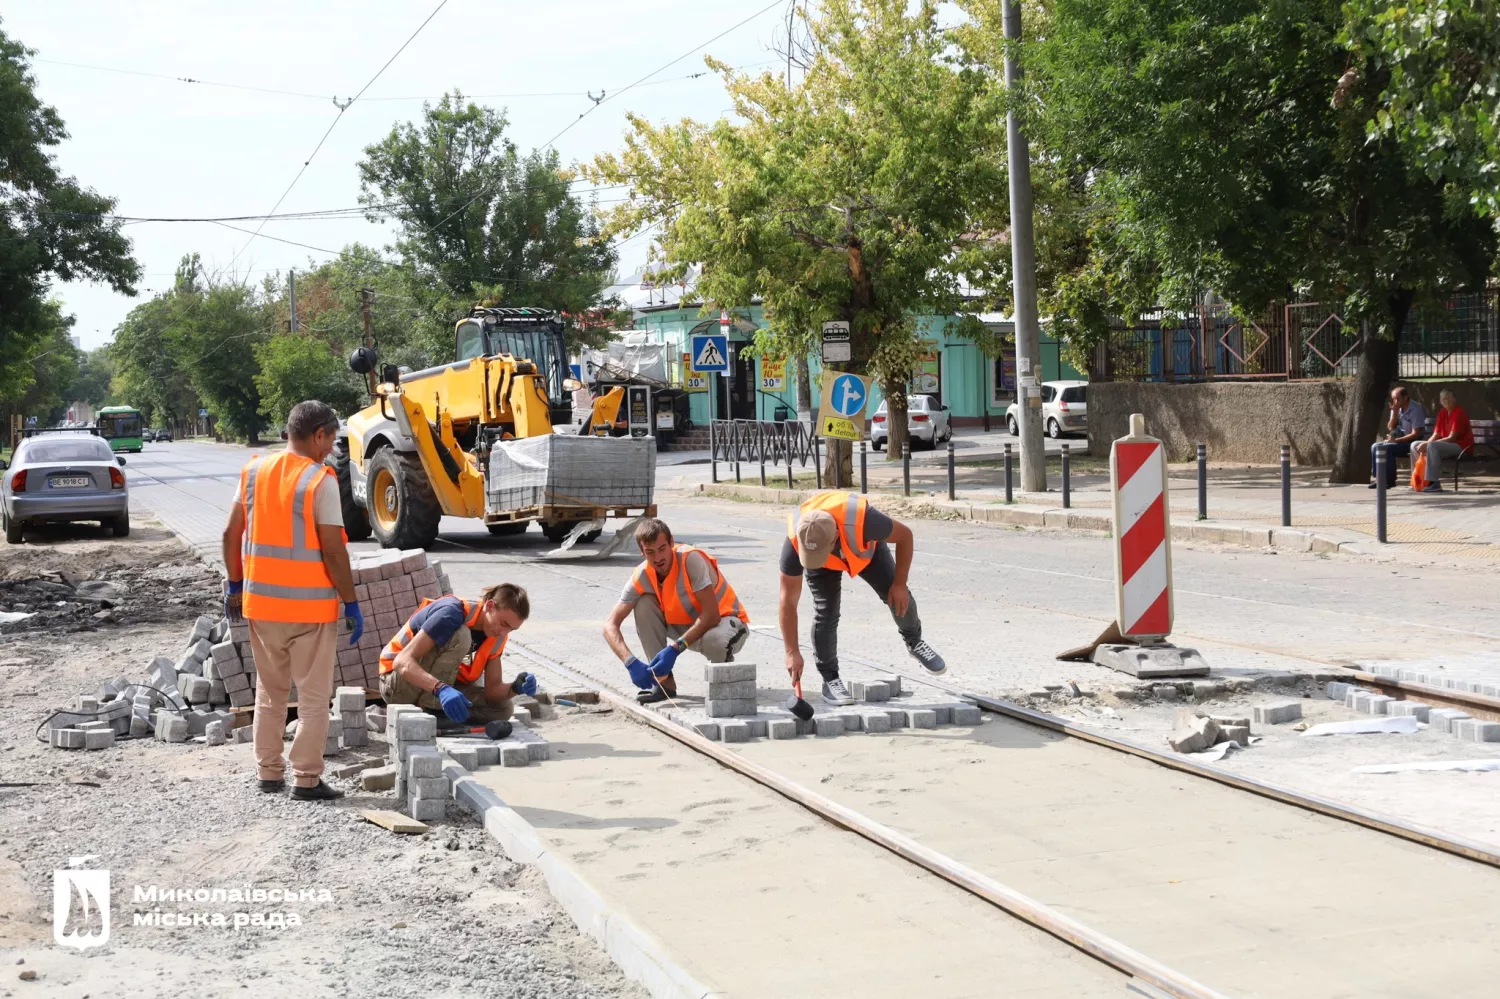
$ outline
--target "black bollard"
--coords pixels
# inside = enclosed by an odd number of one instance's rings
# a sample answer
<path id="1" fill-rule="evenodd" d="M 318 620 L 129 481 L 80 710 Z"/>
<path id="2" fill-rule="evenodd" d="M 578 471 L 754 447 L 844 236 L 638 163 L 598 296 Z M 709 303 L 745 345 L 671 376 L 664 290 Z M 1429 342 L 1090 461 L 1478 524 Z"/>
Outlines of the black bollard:
<path id="1" fill-rule="evenodd" d="M 1004 445 L 1004 471 L 1005 501 L 1008 505 L 1013 502 L 1013 462 L 1012 445 L 1008 443 Z"/>
<path id="2" fill-rule="evenodd" d="M 1291 527 L 1291 467 L 1290 446 L 1283 443 L 1280 447 L 1281 482 L 1281 526 L 1286 527 Z"/>
<path id="3" fill-rule="evenodd" d="M 1202 520 L 1207 519 L 1207 495 L 1206 444 L 1198 443 L 1196 447 L 1197 467 L 1198 506 L 1197 519 Z"/>
<path id="4" fill-rule="evenodd" d="M 904 495 L 909 497 L 911 493 L 910 484 L 910 462 L 911 438 L 908 436 L 903 452 L 903 489 Z"/>
<path id="5" fill-rule="evenodd" d="M 1376 493 L 1376 528 L 1377 538 L 1380 543 L 1387 543 L 1387 470 L 1389 458 L 1387 454 L 1387 446 L 1383 443 L 1377 445 L 1375 459 Z"/>
<path id="6" fill-rule="evenodd" d="M 860 446 L 860 494 L 867 494 L 867 462 L 868 442 L 861 439 Z"/>
<path id="7" fill-rule="evenodd" d="M 765 454 L 764 425 L 761 421 L 757 421 L 757 444 L 758 456 L 760 467 L 760 477 L 762 489 L 766 487 L 767 481 L 765 462 Z"/>
<path id="8" fill-rule="evenodd" d="M 822 491 L 823 485 L 823 473 L 821 459 L 821 436 L 813 436 L 813 455 L 815 471 L 815 480 L 817 489 Z"/>
<path id="9" fill-rule="evenodd" d="M 953 502 L 956 498 L 955 457 L 954 443 L 950 436 L 947 445 L 948 499 Z"/>
<path id="10" fill-rule="evenodd" d="M 711 469 L 711 482 L 718 483 L 717 464 L 717 449 L 716 426 L 715 422 L 711 420 L 710 425 Z"/>
<path id="11" fill-rule="evenodd" d="M 1070 455 L 1068 443 L 1062 443 L 1061 448 L 1062 501 L 1062 506 L 1066 509 L 1071 507 L 1070 466 Z"/>

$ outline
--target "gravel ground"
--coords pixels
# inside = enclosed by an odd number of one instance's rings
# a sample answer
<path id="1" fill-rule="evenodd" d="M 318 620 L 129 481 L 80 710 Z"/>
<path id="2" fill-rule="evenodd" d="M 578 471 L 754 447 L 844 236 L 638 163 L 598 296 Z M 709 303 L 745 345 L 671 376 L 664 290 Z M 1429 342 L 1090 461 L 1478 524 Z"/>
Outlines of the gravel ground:
<path id="1" fill-rule="evenodd" d="M 0 654 L 0 783 L 37 782 L 35 786 L 0 787 L 0 996 L 157 996 L 168 990 L 181 995 L 351 996 L 635 997 L 645 994 L 621 975 L 594 943 L 578 934 L 534 869 L 511 863 L 470 815 L 456 806 L 424 836 L 398 836 L 357 818 L 359 808 L 394 806 L 393 794 L 360 792 L 353 781 L 331 781 L 351 793 L 338 803 L 300 803 L 255 789 L 250 746 L 171 745 L 138 739 L 87 754 L 49 749 L 33 733 L 50 708 L 122 672 L 135 677 L 157 652 L 176 652 L 200 601 L 162 607 L 164 622 L 123 627 L 107 621 L 86 633 L 55 628 L 5 636 Z M 113 903 L 109 943 L 79 955 L 51 940 L 53 870 L 67 867 L 73 857 L 82 868 L 110 870 Z M 0 550 L 0 574 L 45 576 L 100 560 L 92 539 Z M 293 903 L 135 901 L 135 886 L 145 889 L 303 889 L 315 895 Z M 187 563 L 175 541 L 132 543 L 136 565 L 112 564 L 114 572 Z M 134 925 L 135 915 L 158 911 L 223 917 L 229 927 Z M 278 911 L 301 925 L 232 927 L 236 912 L 254 917 Z M 370 749 L 330 757 L 331 764 L 380 755 L 385 746 L 373 741 Z"/>

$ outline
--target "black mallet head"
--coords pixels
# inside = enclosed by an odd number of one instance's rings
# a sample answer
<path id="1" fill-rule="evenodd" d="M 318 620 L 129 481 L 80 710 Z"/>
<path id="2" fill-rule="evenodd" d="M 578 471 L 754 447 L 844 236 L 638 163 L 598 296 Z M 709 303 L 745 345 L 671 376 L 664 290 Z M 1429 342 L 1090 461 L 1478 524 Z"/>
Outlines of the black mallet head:
<path id="1" fill-rule="evenodd" d="M 801 721 L 810 721 L 814 716 L 814 708 L 798 694 L 795 693 L 784 702 L 785 708 Z"/>
<path id="2" fill-rule="evenodd" d="M 505 720 L 495 720 L 487 723 L 484 730 L 487 737 L 492 740 L 499 740 L 507 738 L 512 734 L 513 729 L 512 722 Z"/>

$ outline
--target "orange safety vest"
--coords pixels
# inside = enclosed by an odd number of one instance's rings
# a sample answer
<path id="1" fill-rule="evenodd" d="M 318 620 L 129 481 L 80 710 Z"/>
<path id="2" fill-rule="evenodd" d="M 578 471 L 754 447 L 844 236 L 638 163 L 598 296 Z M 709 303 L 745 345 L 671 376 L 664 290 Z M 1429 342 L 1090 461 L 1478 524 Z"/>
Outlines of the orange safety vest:
<path id="1" fill-rule="evenodd" d="M 488 660 L 502 655 L 509 636 L 497 638 L 487 636 L 467 663 L 461 664 L 455 682 L 462 684 L 472 683 L 482 676 Z M 417 630 L 409 619 L 385 647 L 380 656 L 379 669 L 380 674 L 390 673 L 394 668 L 396 657 L 415 636 Z M 462 606 L 465 617 L 465 627 L 477 628 L 483 601 L 465 601 L 455 596 L 445 596 L 438 600 L 455 600 Z M 418 612 L 436 602 L 430 598 L 423 598 L 418 605 Z"/>
<path id="2" fill-rule="evenodd" d="M 821 510 L 833 516 L 838 528 L 841 555 L 830 555 L 825 568 L 847 571 L 851 577 L 858 576 L 870 563 L 876 550 L 876 543 L 864 544 L 864 529 L 868 503 L 865 497 L 841 491 L 826 491 L 815 495 L 802 504 L 796 513 L 788 516 L 788 536 L 794 549 L 798 549 L 797 527 L 804 513 Z"/>
<path id="3" fill-rule="evenodd" d="M 733 589 L 720 571 L 716 560 L 705 551 L 689 545 L 677 544 L 674 548 L 673 562 L 665 580 L 659 583 L 649 561 L 643 561 L 633 575 L 632 584 L 638 594 L 645 595 L 649 591 L 655 596 L 663 610 L 667 624 L 677 626 L 691 626 L 701 614 L 701 606 L 690 586 L 684 566 L 685 555 L 696 552 L 706 559 L 714 572 L 714 592 L 721 617 L 737 617 L 747 625 L 750 619 Z"/>
<path id="4" fill-rule="evenodd" d="M 241 500 L 245 523 L 243 550 L 244 570 L 243 615 L 252 620 L 294 623 L 331 623 L 340 617 L 338 593 L 325 563 L 316 524 L 313 496 L 324 477 L 334 475 L 331 469 L 304 456 L 284 452 L 275 456 L 252 459 L 241 472 Z"/>

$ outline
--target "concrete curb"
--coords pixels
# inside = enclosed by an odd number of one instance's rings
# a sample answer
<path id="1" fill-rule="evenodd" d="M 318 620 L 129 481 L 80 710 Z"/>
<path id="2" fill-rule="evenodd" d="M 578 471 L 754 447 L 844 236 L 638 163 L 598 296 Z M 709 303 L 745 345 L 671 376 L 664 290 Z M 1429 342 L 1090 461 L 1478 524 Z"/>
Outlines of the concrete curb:
<path id="1" fill-rule="evenodd" d="M 656 999 L 727 999 L 728 994 L 708 988 L 677 964 L 662 943 L 630 921 L 627 915 L 611 907 L 598 890 L 561 855 L 551 852 L 542 836 L 489 788 L 476 780 L 471 772 L 445 757 L 444 775 L 450 779 L 455 801 L 475 814 L 513 862 L 536 865 L 546 879 L 550 890 L 580 931 L 593 938 L 627 977 L 639 983 Z"/>
<path id="2" fill-rule="evenodd" d="M 1372 539 L 1343 538 L 1294 529 L 1209 520 L 1171 524 L 1171 534 L 1174 540 L 1205 541 L 1254 548 L 1276 548 L 1294 551 L 1331 554 L 1342 552 L 1377 554 L 1365 544 L 1378 544 Z M 975 505 L 927 497 L 912 496 L 910 501 L 953 513 L 965 521 L 1018 527 L 1045 528 L 1108 534 L 1112 533 L 1112 517 L 1105 513 L 1021 504 L 1007 506 Z M 739 483 L 698 484 L 697 490 L 701 495 L 790 506 L 799 504 L 814 494 L 817 490 L 792 490 Z M 870 494 L 882 497 L 890 494 Z"/>

